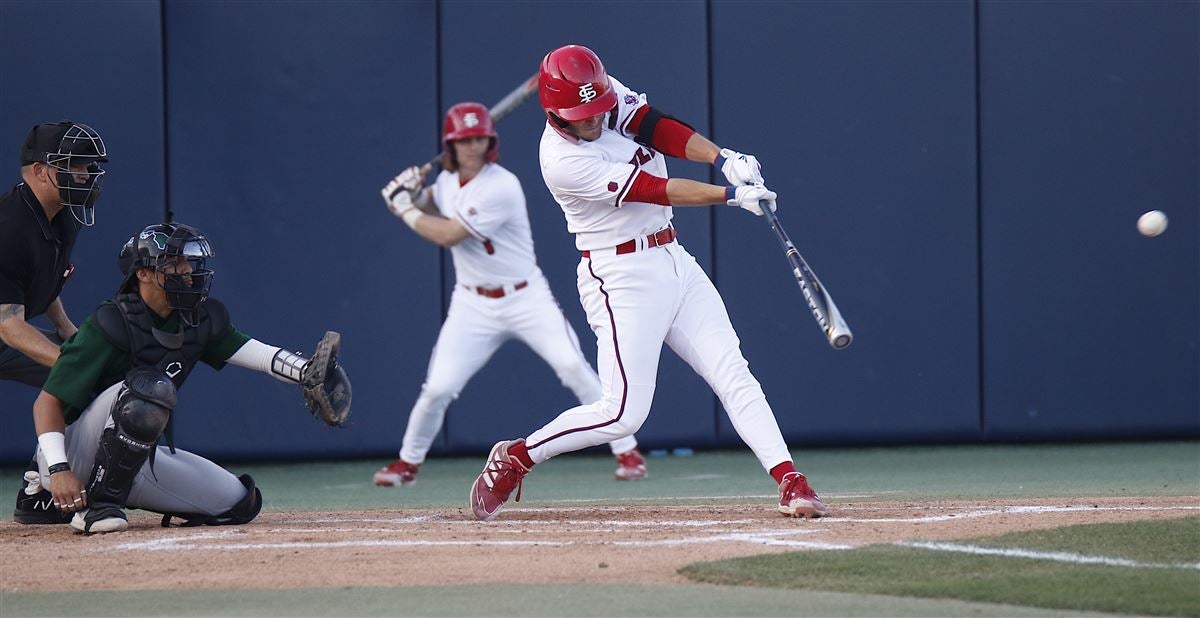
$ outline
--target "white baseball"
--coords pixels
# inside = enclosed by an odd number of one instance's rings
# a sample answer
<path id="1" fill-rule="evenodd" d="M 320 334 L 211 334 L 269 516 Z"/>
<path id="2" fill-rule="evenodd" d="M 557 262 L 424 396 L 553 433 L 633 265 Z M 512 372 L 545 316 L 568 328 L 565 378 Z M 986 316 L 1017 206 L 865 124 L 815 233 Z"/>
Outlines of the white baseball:
<path id="1" fill-rule="evenodd" d="M 1143 235 L 1147 237 L 1154 237 L 1163 233 L 1166 229 L 1168 224 L 1168 219 L 1162 211 L 1154 210 L 1145 213 L 1139 217 L 1137 224 L 1138 231 Z"/>

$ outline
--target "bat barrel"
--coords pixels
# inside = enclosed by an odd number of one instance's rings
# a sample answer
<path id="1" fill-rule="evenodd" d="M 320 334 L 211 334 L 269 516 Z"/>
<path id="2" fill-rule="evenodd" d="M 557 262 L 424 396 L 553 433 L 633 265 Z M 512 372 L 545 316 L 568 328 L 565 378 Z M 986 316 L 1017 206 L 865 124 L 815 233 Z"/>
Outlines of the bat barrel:
<path id="1" fill-rule="evenodd" d="M 829 294 L 796 249 L 779 222 L 777 215 L 771 210 L 766 200 L 760 200 L 759 204 L 765 217 L 776 234 L 813 316 L 833 349 L 842 350 L 850 346 L 853 340 L 853 335 L 841 316 Z"/>

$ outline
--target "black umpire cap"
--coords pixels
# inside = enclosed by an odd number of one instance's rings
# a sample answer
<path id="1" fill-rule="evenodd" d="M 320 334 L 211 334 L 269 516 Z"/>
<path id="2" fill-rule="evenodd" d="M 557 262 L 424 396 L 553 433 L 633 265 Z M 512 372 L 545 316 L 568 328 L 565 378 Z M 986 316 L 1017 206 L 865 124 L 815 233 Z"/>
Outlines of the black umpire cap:
<path id="1" fill-rule="evenodd" d="M 99 162 L 108 162 L 103 142 L 98 133 L 85 125 L 68 120 L 58 122 L 35 125 L 29 132 L 21 148 L 21 166 L 39 162 L 46 162 L 46 155 L 51 154 L 90 157 Z M 65 139 L 70 131 L 72 139 Z"/>

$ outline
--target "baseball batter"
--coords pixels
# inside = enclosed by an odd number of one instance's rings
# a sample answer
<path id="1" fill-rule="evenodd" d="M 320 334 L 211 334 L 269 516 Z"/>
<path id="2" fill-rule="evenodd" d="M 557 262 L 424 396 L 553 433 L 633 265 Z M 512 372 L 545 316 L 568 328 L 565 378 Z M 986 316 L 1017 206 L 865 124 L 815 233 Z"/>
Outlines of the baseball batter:
<path id="1" fill-rule="evenodd" d="M 32 409 L 38 438 L 38 472 L 31 474 L 23 491 L 46 507 L 73 514 L 70 526 L 79 533 L 117 532 L 128 528 L 125 508 L 139 508 L 164 514 L 164 527 L 175 516 L 189 525 L 241 524 L 253 520 L 261 509 L 262 497 L 250 475 L 237 477 L 207 459 L 172 446 L 170 423 L 179 390 L 197 362 L 219 369 L 228 363 L 262 371 L 283 381 L 302 384 L 310 409 L 328 423 L 341 424 L 349 413 L 350 385 L 336 361 L 336 333 L 327 333 L 312 360 L 254 340 L 233 328 L 224 305 L 208 296 L 213 274 L 204 264 L 212 254 L 207 238 L 194 228 L 181 224 L 150 225 L 126 243 L 120 255 L 125 278 L 115 298 L 104 303 L 62 347 L 62 351 Z M 165 431 L 168 447 L 155 446 Z"/>
<path id="2" fill-rule="evenodd" d="M 584 404 L 601 400 L 601 382 L 581 351 L 578 339 L 562 312 L 536 262 L 525 198 L 518 178 L 497 163 L 498 139 L 486 106 L 468 102 L 452 106 L 446 114 L 443 133 L 443 169 L 432 186 L 423 189 L 423 172 L 416 166 L 406 169 L 381 191 L 389 209 L 423 238 L 452 252 L 456 281 L 448 313 L 435 345 L 424 384 L 410 414 L 398 459 L 376 472 L 373 479 L 377 486 L 402 486 L 414 483 L 419 469 L 443 423 L 448 406 L 502 344 L 513 337 L 525 343 L 552 367 L 560 381 Z M 615 477 L 620 481 L 646 477 L 646 466 L 632 432 L 597 443 L 609 442 L 617 462 Z"/>
<path id="3" fill-rule="evenodd" d="M 608 75 L 599 58 L 588 48 L 571 45 L 554 50 L 542 60 L 538 92 L 548 120 L 539 145 L 544 181 L 563 211 L 582 257 L 577 268 L 579 296 L 597 339 L 602 398 L 569 410 L 524 439 L 496 443 L 471 491 L 471 506 L 477 519 L 493 519 L 533 466 L 554 456 L 627 436 L 639 429 L 650 411 L 662 343 L 666 343 L 713 387 L 738 433 L 779 485 L 779 511 L 790 516 L 816 517 L 826 514 L 826 507 L 795 467 L 764 393 L 750 371 L 720 295 L 694 258 L 679 243 L 671 223 L 673 206 L 729 204 L 762 216 L 762 204 L 774 209 L 776 194 L 765 187 L 757 158 L 718 147 L 691 128 L 648 105 L 646 98 Z M 712 164 L 720 168 L 731 186 L 724 187 L 668 177 L 664 154 Z"/>

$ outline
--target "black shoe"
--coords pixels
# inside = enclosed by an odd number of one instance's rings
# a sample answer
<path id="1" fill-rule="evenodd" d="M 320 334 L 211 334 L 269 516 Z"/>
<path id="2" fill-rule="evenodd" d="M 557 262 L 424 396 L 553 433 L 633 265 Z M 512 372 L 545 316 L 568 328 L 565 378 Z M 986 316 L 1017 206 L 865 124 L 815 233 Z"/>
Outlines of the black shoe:
<path id="1" fill-rule="evenodd" d="M 53 496 L 47 489 L 40 489 L 32 495 L 26 493 L 26 488 L 30 485 L 26 485 L 18 490 L 16 504 L 13 515 L 16 522 L 23 524 L 66 524 L 70 522 L 72 515 L 68 513 L 64 513 L 57 508 L 53 506 Z"/>

